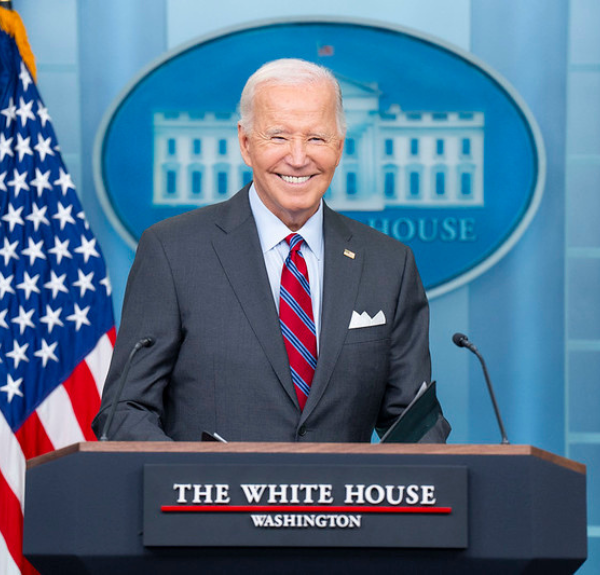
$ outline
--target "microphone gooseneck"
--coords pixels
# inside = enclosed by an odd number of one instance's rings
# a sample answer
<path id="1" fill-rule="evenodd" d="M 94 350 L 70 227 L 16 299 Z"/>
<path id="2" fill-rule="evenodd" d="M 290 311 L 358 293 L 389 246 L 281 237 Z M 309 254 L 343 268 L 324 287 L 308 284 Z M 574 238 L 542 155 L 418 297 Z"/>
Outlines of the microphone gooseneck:
<path id="1" fill-rule="evenodd" d="M 501 435 L 501 444 L 510 444 L 505 431 L 500 412 L 485 361 L 475 346 L 468 338 L 465 334 L 459 333 L 455 333 L 452 338 L 453 343 L 459 347 L 463 347 L 468 349 L 477 356 L 481 364 L 489 393 L 496 416 Z"/>
<path id="2" fill-rule="evenodd" d="M 130 352 L 124 371 L 117 388 L 114 399 L 110 407 L 109 413 L 101 434 L 100 441 L 108 441 L 108 433 L 115 415 L 118 403 L 119 403 L 133 358 L 140 349 L 144 347 L 149 347 L 154 344 L 154 340 L 148 336 L 138 341 Z"/>

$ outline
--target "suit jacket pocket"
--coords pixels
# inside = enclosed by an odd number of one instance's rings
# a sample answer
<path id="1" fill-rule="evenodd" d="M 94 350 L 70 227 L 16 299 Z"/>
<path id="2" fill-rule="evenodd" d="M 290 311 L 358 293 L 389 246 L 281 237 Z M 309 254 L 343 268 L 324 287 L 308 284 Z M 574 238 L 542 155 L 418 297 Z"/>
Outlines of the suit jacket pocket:
<path id="1" fill-rule="evenodd" d="M 349 329 L 344 343 L 346 345 L 367 342 L 389 339 L 389 333 L 390 325 L 381 325 L 377 326 Z"/>

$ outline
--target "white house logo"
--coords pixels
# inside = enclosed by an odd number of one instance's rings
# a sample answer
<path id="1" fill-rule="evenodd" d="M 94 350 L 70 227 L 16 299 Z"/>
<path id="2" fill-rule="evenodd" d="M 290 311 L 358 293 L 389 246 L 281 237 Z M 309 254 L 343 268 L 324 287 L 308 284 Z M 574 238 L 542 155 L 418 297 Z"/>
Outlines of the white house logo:
<path id="1" fill-rule="evenodd" d="M 484 205 L 483 184 L 484 114 L 474 112 L 405 112 L 395 103 L 387 110 L 380 110 L 380 93 L 376 86 L 340 78 L 348 126 L 345 153 L 326 197 L 330 207 L 340 211 L 383 210 L 388 207 L 409 206 L 434 207 L 454 206 L 471 207 Z M 242 160 L 237 140 L 238 113 L 233 109 L 230 113 L 158 112 L 154 113 L 154 170 L 153 201 L 155 205 L 205 205 L 228 198 L 252 178 L 252 173 Z"/>
<path id="2" fill-rule="evenodd" d="M 341 83 L 348 126 L 343 158 L 325 198 L 330 206 L 412 246 L 430 297 L 464 284 L 493 265 L 513 246 L 529 224 L 541 200 L 545 167 L 543 145 L 533 118 L 512 88 L 481 62 L 437 41 L 395 28 L 351 21 L 278 21 L 270 24 L 240 28 L 193 43 L 162 58 L 132 83 L 107 116 L 98 141 L 96 160 L 97 183 L 104 206 L 118 229 L 133 246 L 145 228 L 163 218 L 229 198 L 252 178 L 251 170 L 243 163 L 237 143 L 237 102 L 246 78 L 265 61 L 281 57 L 299 57 L 324 64 L 334 72 Z"/>

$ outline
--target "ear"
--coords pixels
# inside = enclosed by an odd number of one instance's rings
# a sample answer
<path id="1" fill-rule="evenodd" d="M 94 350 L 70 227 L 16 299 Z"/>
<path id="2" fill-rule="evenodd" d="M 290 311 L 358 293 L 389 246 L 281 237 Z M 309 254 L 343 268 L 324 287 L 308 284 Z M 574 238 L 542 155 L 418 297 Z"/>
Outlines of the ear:
<path id="1" fill-rule="evenodd" d="M 252 168 L 252 163 L 250 149 L 251 146 L 249 134 L 246 132 L 238 121 L 238 138 L 240 149 L 241 155 L 246 165 Z"/>
<path id="2" fill-rule="evenodd" d="M 344 137 L 340 137 L 338 142 L 337 145 L 338 146 L 336 163 L 335 166 L 337 167 L 340 163 L 343 152 L 345 142 L 345 138 Z"/>

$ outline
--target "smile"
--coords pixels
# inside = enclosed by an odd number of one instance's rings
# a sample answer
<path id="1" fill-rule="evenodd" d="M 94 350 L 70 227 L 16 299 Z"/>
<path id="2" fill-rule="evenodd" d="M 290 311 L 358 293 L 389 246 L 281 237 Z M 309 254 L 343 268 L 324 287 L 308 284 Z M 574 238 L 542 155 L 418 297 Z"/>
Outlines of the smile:
<path id="1" fill-rule="evenodd" d="M 293 176 L 279 175 L 281 179 L 283 179 L 286 183 L 297 184 L 303 183 L 309 180 L 311 176 L 307 176 L 297 177 Z"/>

